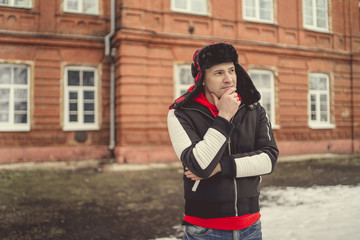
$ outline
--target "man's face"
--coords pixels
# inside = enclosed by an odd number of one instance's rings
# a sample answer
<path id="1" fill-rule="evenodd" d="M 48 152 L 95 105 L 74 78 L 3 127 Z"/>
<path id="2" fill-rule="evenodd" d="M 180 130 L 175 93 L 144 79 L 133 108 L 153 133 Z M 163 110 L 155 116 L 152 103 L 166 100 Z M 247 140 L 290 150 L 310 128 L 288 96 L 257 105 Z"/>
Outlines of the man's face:
<path id="1" fill-rule="evenodd" d="M 227 88 L 235 87 L 236 89 L 237 83 L 237 78 L 233 62 L 228 62 L 226 63 L 222 63 L 205 70 L 204 86 L 205 96 L 210 103 L 214 104 L 211 94 L 212 93 L 214 94 L 220 99 L 224 93 L 229 89 Z"/>

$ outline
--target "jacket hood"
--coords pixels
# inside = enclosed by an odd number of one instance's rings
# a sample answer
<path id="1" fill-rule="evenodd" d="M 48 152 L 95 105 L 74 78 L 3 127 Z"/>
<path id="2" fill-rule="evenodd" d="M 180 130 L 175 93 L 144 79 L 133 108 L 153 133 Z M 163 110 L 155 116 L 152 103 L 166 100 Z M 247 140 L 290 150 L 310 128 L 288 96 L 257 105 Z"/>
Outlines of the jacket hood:
<path id="1" fill-rule="evenodd" d="M 219 43 L 213 43 L 206 46 L 200 49 L 196 50 L 193 56 L 193 62 L 191 66 L 192 75 L 194 78 L 195 83 L 189 88 L 185 94 L 176 99 L 172 105 L 170 105 L 169 109 L 175 109 L 179 108 L 185 104 L 190 101 L 200 93 L 203 89 L 203 81 L 206 69 L 210 68 L 215 65 L 222 63 L 229 62 L 233 62 L 235 67 L 235 71 L 237 76 L 237 88 L 236 92 L 240 95 L 243 102 L 247 105 L 252 104 L 260 100 L 261 97 L 260 94 L 254 85 L 249 75 L 242 67 L 238 62 L 238 55 L 235 48 L 229 43 L 225 42 Z"/>

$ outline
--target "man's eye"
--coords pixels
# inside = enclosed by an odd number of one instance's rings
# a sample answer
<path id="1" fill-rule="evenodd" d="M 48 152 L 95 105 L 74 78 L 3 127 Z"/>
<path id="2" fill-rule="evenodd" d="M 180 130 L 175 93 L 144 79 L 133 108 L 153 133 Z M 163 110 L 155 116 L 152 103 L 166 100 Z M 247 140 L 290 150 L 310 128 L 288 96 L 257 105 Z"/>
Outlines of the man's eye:
<path id="1" fill-rule="evenodd" d="M 236 72 L 235 71 L 235 69 L 230 69 L 230 73 Z"/>

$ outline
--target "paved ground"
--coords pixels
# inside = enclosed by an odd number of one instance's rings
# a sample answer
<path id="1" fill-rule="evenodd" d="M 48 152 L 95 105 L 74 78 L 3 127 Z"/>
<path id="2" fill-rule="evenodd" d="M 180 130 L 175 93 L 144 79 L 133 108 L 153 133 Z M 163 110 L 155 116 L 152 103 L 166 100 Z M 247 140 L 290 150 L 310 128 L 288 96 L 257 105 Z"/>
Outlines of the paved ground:
<path id="1" fill-rule="evenodd" d="M 16 240 L 29 239 L 84 239 L 89 240 L 124 239 L 128 240 L 135 239 L 143 240 L 159 238 L 173 235 L 176 230 L 172 227 L 178 225 L 181 221 L 183 210 L 182 171 L 178 164 L 173 165 L 122 166 L 108 165 L 104 168 L 93 165 L 81 168 L 55 167 L 53 165 L 40 169 L 36 167 L 23 165 L 26 169 L 3 166 L 0 171 L 0 239 L 12 239 Z M 287 187 L 287 186 L 300 187 L 344 185 L 358 185 L 360 181 L 360 156 L 336 156 L 325 159 L 316 158 L 306 161 L 280 162 L 273 174 L 263 178 L 262 188 L 274 186 Z"/>

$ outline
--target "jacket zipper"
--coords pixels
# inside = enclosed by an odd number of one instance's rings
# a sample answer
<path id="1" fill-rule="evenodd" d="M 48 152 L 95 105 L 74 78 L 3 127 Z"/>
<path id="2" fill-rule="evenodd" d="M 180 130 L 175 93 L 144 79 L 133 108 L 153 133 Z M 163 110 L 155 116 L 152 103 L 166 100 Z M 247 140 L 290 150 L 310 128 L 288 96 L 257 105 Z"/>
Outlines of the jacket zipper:
<path id="1" fill-rule="evenodd" d="M 233 178 L 234 184 L 234 189 L 235 197 L 234 204 L 235 216 L 238 216 L 238 210 L 237 201 L 238 197 L 237 186 L 236 177 Z M 231 148 L 231 140 L 229 137 L 228 143 L 228 147 L 229 155 L 233 154 L 232 153 Z M 246 106 L 244 105 L 245 104 L 241 105 L 233 117 L 230 121 L 231 122 L 232 122 L 236 115 L 243 106 Z"/>

